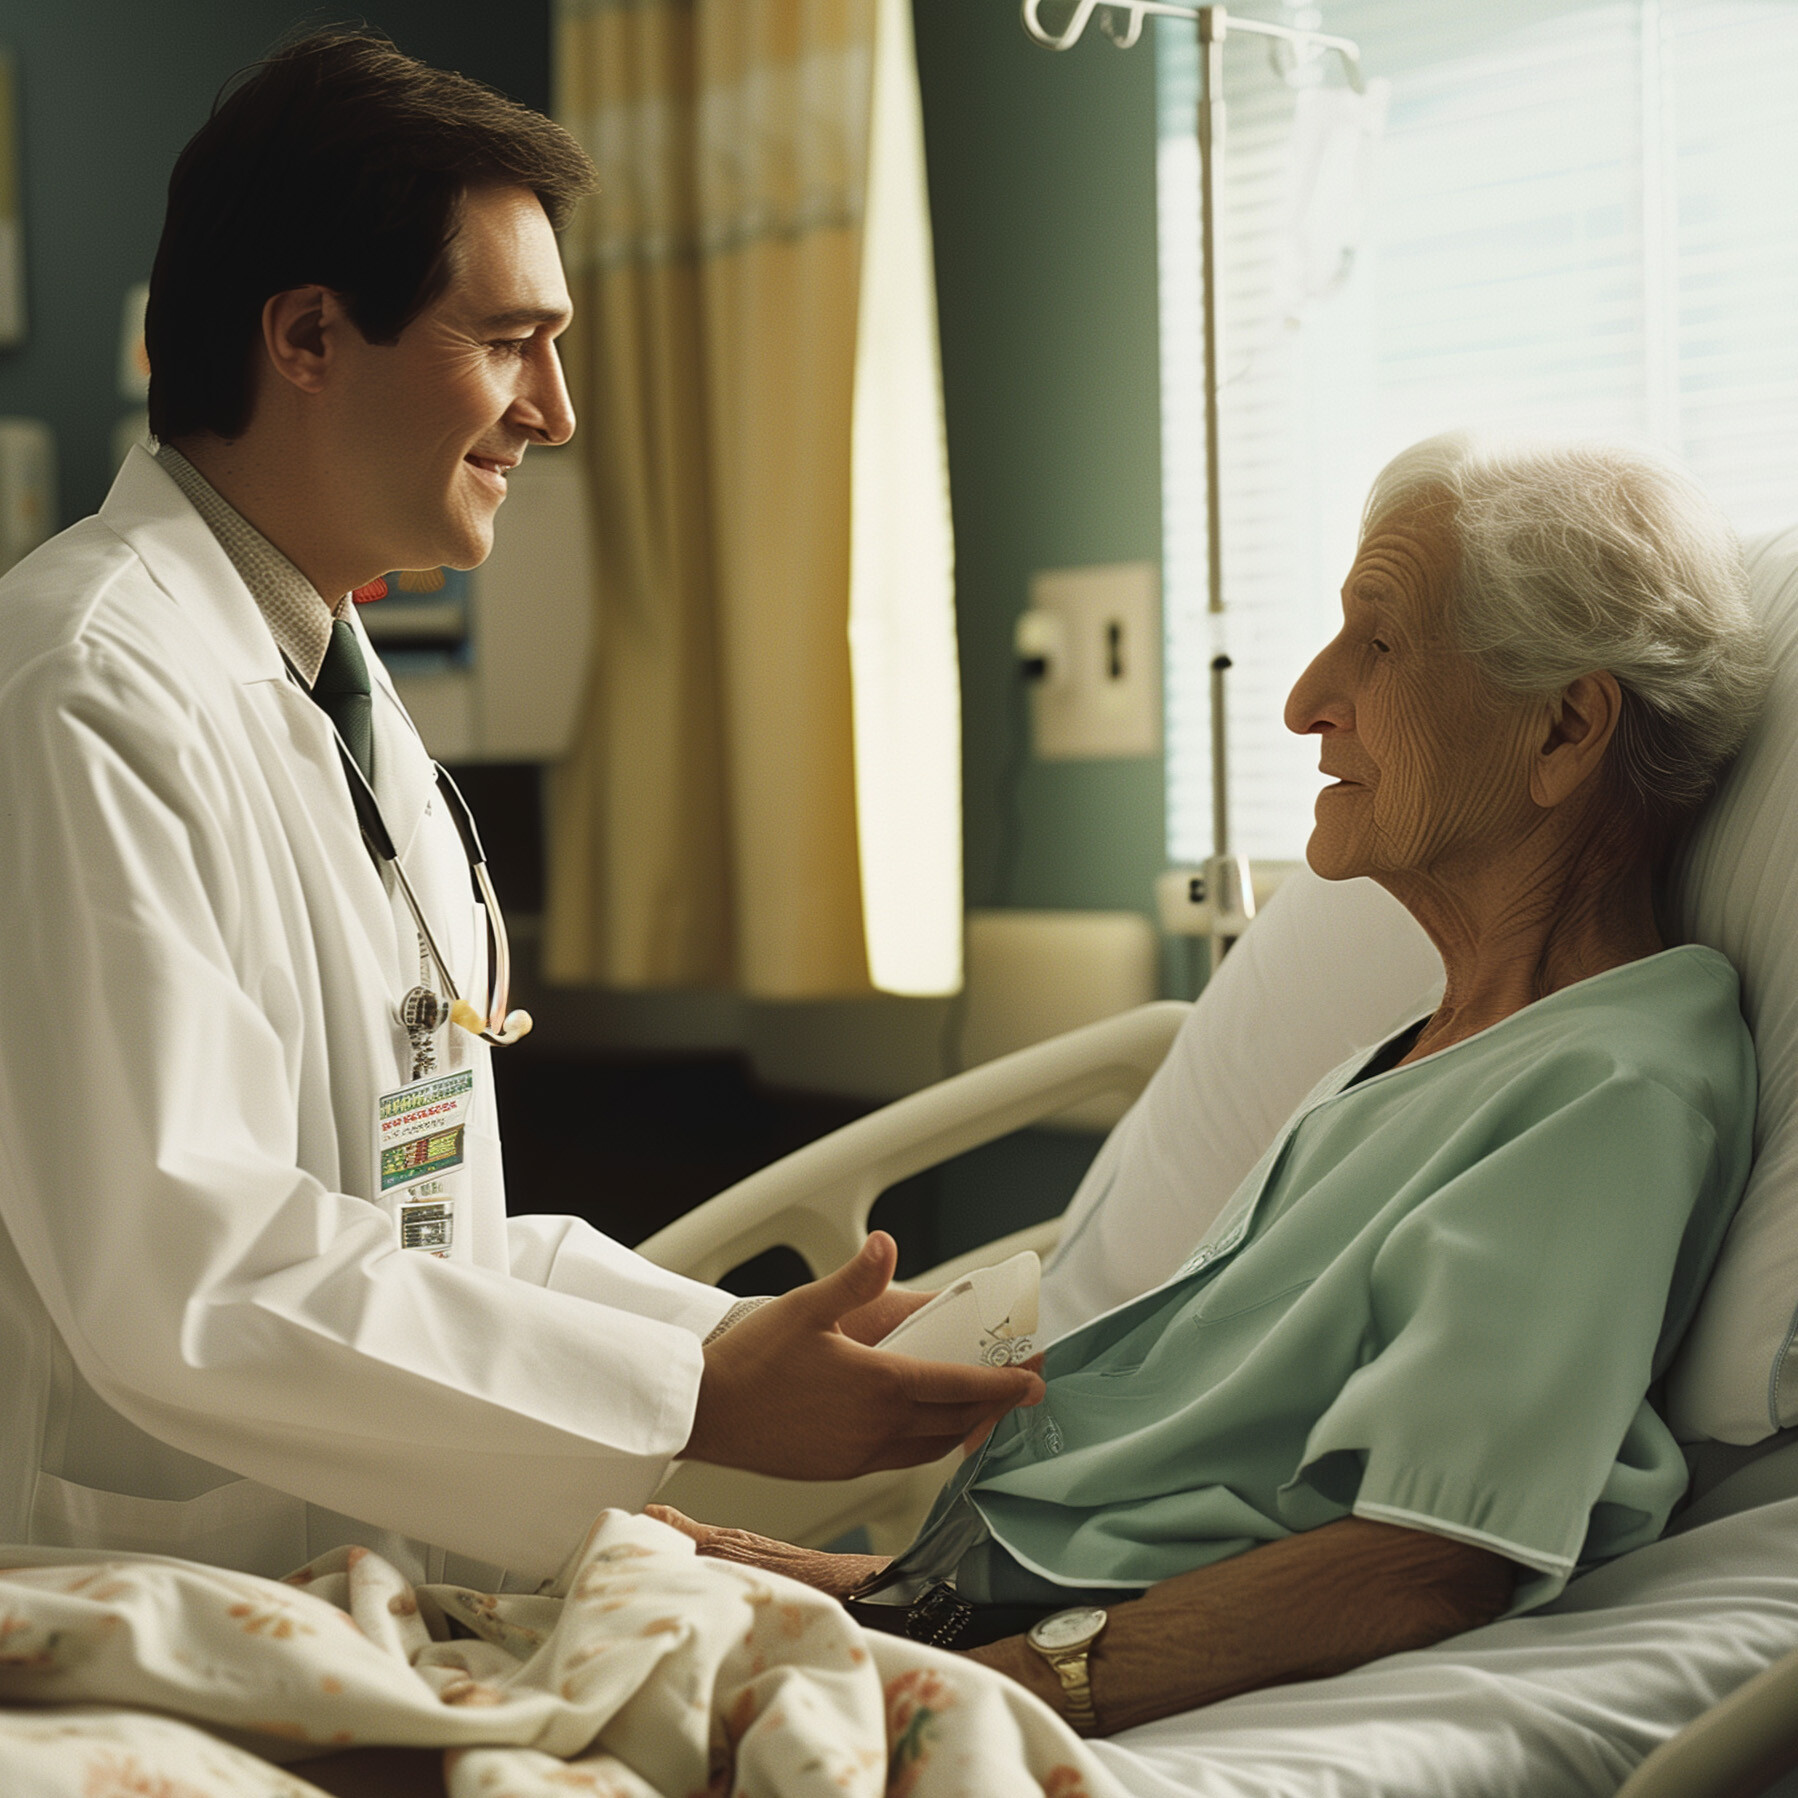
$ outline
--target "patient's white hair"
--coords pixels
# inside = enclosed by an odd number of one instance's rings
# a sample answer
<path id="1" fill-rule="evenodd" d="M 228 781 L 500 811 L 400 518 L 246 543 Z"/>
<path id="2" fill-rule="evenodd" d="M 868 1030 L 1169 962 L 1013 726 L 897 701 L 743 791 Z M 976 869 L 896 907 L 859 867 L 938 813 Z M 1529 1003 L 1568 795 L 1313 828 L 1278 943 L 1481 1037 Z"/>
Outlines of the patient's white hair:
<path id="1" fill-rule="evenodd" d="M 1425 440 L 1396 456 L 1375 479 L 1363 516 L 1362 531 L 1397 511 L 1449 501 L 1459 556 L 1449 620 L 1457 644 L 1498 688 L 1521 696 L 1551 697 L 1580 675 L 1608 669 L 1622 688 L 1625 706 L 1609 756 L 1622 795 L 1635 803 L 1652 838 L 1660 838 L 1708 795 L 1747 735 L 1765 694 L 1769 672 L 1764 636 L 1750 608 L 1741 544 L 1718 507 L 1682 467 L 1648 448 L 1611 442 L 1502 440 L 1455 432 Z"/>

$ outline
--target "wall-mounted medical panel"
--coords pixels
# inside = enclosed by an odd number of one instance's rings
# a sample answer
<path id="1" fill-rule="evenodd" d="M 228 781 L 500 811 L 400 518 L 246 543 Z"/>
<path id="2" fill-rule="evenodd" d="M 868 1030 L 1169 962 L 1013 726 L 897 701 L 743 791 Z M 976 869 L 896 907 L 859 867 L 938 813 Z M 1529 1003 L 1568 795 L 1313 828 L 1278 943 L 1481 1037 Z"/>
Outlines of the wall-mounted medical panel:
<path id="1" fill-rule="evenodd" d="M 496 517 L 492 554 L 473 571 L 435 570 L 388 576 L 385 596 L 367 606 L 362 617 L 429 749 L 440 760 L 462 762 L 559 760 L 570 744 L 587 686 L 592 636 L 592 552 L 582 464 L 573 450 L 532 449 L 509 477 L 507 497 Z"/>

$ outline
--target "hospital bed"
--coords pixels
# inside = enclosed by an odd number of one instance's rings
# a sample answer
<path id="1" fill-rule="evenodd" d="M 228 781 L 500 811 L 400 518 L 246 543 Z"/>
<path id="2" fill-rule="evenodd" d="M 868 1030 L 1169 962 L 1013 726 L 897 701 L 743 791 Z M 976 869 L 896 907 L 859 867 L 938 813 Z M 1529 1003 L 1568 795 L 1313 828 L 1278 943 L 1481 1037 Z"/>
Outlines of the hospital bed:
<path id="1" fill-rule="evenodd" d="M 1331 1679 L 1257 1692 L 1130 1731 L 1097 1746 L 1121 1783 L 1144 1798 L 1469 1798 L 1722 1797 L 1766 1790 L 1797 1798 L 1798 1668 L 1798 1036 L 1798 530 L 1753 546 L 1752 589 L 1774 645 L 1778 673 L 1767 716 L 1681 856 L 1668 896 L 1670 933 L 1721 948 L 1739 969 L 1762 1068 L 1755 1173 L 1700 1313 L 1667 1384 L 1666 1404 L 1683 1439 L 1704 1437 L 1688 1507 L 1659 1542 L 1586 1573 L 1544 1610 Z M 988 1245 L 919 1279 L 922 1287 L 1028 1246 L 1044 1254 L 1043 1336 L 1058 1334 L 1171 1274 L 1294 1106 L 1326 1070 L 1434 1004 L 1442 975 L 1433 951 L 1404 911 L 1367 881 L 1331 885 L 1302 872 L 1287 882 L 1193 1005 L 1154 1004 L 982 1066 L 858 1121 L 744 1181 L 642 1245 L 659 1262 L 708 1280 L 781 1243 L 823 1273 L 860 1247 L 874 1199 L 895 1181 L 1105 1091 L 1133 1099 L 1061 1218 Z M 903 1544 L 944 1473 L 944 1465 L 818 1488 L 686 1466 L 660 1496 L 700 1517 L 820 1545 L 860 1526 L 882 1553 Z"/>

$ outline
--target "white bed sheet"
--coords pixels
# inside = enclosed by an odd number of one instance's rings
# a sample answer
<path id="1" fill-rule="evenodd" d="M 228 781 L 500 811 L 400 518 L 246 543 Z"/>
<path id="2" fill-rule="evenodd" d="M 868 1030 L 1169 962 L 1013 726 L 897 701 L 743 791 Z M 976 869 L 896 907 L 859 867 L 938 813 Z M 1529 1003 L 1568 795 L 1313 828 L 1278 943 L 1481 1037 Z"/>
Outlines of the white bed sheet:
<path id="1" fill-rule="evenodd" d="M 1391 1657 L 1337 1678 L 1249 1694 L 1094 1743 L 1104 1763 L 1135 1798 L 1487 1798 L 1610 1798 L 1647 1753 L 1798 1643 L 1798 1497 L 1745 1511 L 1651 1545 L 1577 1580 L 1556 1602 L 1536 1614 L 1469 1633 L 1430 1650 Z"/>

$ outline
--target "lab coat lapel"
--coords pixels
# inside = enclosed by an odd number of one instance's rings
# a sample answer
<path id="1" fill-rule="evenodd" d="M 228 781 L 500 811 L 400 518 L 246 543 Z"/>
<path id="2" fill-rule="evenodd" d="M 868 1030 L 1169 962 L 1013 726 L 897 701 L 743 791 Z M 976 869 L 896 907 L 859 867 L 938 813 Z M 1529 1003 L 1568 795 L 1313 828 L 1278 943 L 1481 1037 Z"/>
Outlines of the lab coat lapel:
<path id="1" fill-rule="evenodd" d="M 394 932 L 389 901 L 362 840 L 329 720 L 315 702 L 295 684 L 260 608 L 208 526 L 151 454 L 136 446 L 129 453 L 99 516 L 135 550 L 156 582 L 192 626 L 197 638 L 244 690 L 245 703 L 284 753 L 282 776 L 291 783 L 298 801 L 297 813 L 317 835 L 341 903 L 347 897 L 379 962 L 384 983 L 395 990 L 411 960 Z"/>
<path id="2" fill-rule="evenodd" d="M 170 477 L 140 445 L 132 447 L 100 512 L 100 518 L 133 548 L 156 581 L 234 678 L 241 682 L 282 679 L 285 672 L 281 654 L 255 600 L 213 534 Z"/>
<path id="3" fill-rule="evenodd" d="M 337 882 L 346 886 L 395 999 L 414 979 L 416 933 L 396 886 L 390 893 L 376 873 L 361 839 L 330 724 L 316 704 L 294 685 L 261 610 L 210 530 L 165 471 L 141 448 L 132 449 L 101 512 L 102 519 L 130 544 L 212 654 L 245 690 L 246 700 L 288 754 L 289 772 Z M 372 676 L 376 751 L 375 786 L 384 821 L 453 967 L 467 975 L 477 959 L 467 872 L 453 828 L 434 801 L 436 776 L 430 759 L 358 617 L 353 620 Z"/>
<path id="4" fill-rule="evenodd" d="M 251 699 L 289 748 L 284 767 L 299 800 L 298 814 L 316 835 L 321 849 L 320 864 L 330 870 L 335 889 L 349 898 L 364 935 L 379 960 L 382 987 L 396 996 L 410 983 L 410 938 L 396 936 L 389 897 L 362 837 L 331 722 L 321 708 L 291 679 L 284 676 L 249 688 Z"/>
<path id="5" fill-rule="evenodd" d="M 373 681 L 376 754 L 375 788 L 386 821 L 432 930 L 463 992 L 479 997 L 485 974 L 483 931 L 476 930 L 469 871 L 459 835 L 437 791 L 435 764 L 357 616 L 356 623 Z M 403 942 L 412 943 L 415 929 L 395 889 L 395 919 Z"/>
<path id="6" fill-rule="evenodd" d="M 411 853 L 421 821 L 435 792 L 435 768 L 379 657 L 369 639 L 359 613 L 352 619 L 371 675 L 373 691 L 373 724 L 375 744 L 375 791 L 389 832 L 402 858 Z"/>

